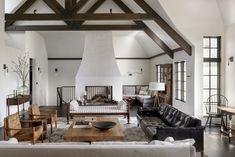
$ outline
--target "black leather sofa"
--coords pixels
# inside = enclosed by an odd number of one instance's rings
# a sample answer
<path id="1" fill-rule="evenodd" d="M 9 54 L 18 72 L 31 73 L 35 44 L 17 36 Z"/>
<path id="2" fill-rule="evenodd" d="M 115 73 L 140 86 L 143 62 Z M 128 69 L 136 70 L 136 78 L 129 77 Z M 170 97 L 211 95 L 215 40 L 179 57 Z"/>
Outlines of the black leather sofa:
<path id="1" fill-rule="evenodd" d="M 203 141 L 204 143 L 203 137 L 204 139 L 204 128 L 201 124 L 201 120 L 198 119 L 186 114 L 170 105 L 163 103 L 161 104 L 160 104 L 159 108 L 139 108 L 137 112 L 137 116 L 138 124 L 142 129 L 145 133 L 149 140 L 163 140 L 167 137 L 172 137 L 176 140 L 180 140 L 188 138 L 192 138 L 196 141 L 194 145 L 195 146 L 197 151 L 199 152 L 203 152 L 204 148 Z"/>

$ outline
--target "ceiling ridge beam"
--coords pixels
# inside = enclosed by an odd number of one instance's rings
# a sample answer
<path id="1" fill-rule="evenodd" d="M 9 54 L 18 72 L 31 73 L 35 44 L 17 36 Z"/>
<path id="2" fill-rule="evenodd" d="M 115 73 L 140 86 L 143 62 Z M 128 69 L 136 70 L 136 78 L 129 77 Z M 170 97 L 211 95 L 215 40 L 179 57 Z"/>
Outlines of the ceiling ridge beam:
<path id="1" fill-rule="evenodd" d="M 144 31 L 158 46 L 169 55 L 169 57 L 173 59 L 174 55 L 173 51 L 155 34 L 144 22 L 140 21 L 134 21 L 136 24 L 140 26 L 140 25 L 144 27 Z M 126 13 L 133 13 L 133 11 L 121 0 L 112 0 Z"/>
<path id="2" fill-rule="evenodd" d="M 81 9 L 82 9 L 89 0 L 79 0 L 81 1 L 77 2 L 75 6 L 74 7 L 73 6 L 72 13 L 75 14 Z"/>
<path id="3" fill-rule="evenodd" d="M 75 1 L 77 0 L 64 0 L 65 5 L 65 9 L 67 12 L 71 12 L 73 7 L 74 6 L 75 6 L 77 2 Z"/>
<path id="4" fill-rule="evenodd" d="M 20 6 L 19 9 L 17 9 L 14 13 L 15 15 L 19 15 L 24 13 L 31 5 L 32 7 L 32 4 L 37 0 L 26 0 L 25 3 Z M 15 21 L 8 21 L 6 22 L 5 23 L 6 28 L 7 27 L 13 24 L 14 24 Z"/>
<path id="5" fill-rule="evenodd" d="M 35 20 L 33 21 L 42 20 L 46 21 L 51 20 L 49 21 L 54 20 L 75 21 L 79 21 L 94 20 L 113 20 L 111 21 L 120 20 L 153 20 L 154 18 L 148 14 L 136 13 L 138 14 L 130 13 L 125 13 L 127 14 L 121 13 L 112 13 L 114 14 L 106 13 L 88 14 L 80 13 L 72 16 L 64 17 L 64 15 L 58 14 L 24 14 L 20 15 L 10 14 L 5 14 L 5 20 L 8 21 L 28 21 Z"/>
<path id="6" fill-rule="evenodd" d="M 59 4 L 61 3 L 59 3 L 55 0 L 42 0 L 57 14 L 66 14 L 66 10 Z"/>
<path id="7" fill-rule="evenodd" d="M 107 0 L 98 0 L 84 13 L 93 13 Z M 76 25 L 81 25 L 86 21 L 79 21 L 81 22 L 77 22 Z"/>
<path id="8" fill-rule="evenodd" d="M 124 31 L 129 30 L 143 30 L 144 28 L 140 26 L 136 25 L 81 25 L 77 26 L 59 25 L 27 25 L 13 26 L 14 25 L 7 27 L 6 26 L 5 31 L 67 31 L 71 30 L 84 31 L 97 31 L 95 30 L 103 31 L 120 30 Z"/>
<path id="9" fill-rule="evenodd" d="M 185 52 L 189 55 L 191 56 L 192 54 L 192 48 L 190 44 L 179 34 L 164 20 L 161 16 L 157 13 L 143 0 L 134 0 L 146 13 L 151 14 L 155 16 L 156 16 L 156 20 L 154 20 L 172 39 L 181 47 L 182 47 Z"/>
<path id="10" fill-rule="evenodd" d="M 68 14 L 66 10 L 55 0 L 43 0 L 48 6 L 49 7 L 57 14 L 59 14 L 63 16 L 66 16 Z M 64 21 L 67 25 L 71 25 L 73 24 L 69 21 L 65 21 L 64 19 Z"/>

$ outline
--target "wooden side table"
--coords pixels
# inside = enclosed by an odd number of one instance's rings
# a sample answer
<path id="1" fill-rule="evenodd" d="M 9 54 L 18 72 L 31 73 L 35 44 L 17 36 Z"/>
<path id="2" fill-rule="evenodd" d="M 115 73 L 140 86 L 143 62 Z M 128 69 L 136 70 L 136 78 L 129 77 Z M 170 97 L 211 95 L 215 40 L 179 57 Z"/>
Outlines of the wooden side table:
<path id="1" fill-rule="evenodd" d="M 23 105 L 23 111 L 25 110 L 24 107 L 24 103 L 31 101 L 32 101 L 32 96 L 30 95 L 19 95 L 15 97 L 10 97 L 12 98 L 8 97 L 6 100 L 6 104 L 8 109 L 8 115 L 10 115 L 10 106 L 17 106 L 18 115 L 20 113 L 19 106 L 22 105 Z"/>

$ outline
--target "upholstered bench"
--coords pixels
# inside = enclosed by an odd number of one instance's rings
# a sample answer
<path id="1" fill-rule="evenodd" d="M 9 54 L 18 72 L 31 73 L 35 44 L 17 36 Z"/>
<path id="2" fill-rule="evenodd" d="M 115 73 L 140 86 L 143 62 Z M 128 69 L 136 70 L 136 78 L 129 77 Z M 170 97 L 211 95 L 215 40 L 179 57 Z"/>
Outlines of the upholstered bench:
<path id="1" fill-rule="evenodd" d="M 107 115 L 123 115 L 127 117 L 127 121 L 129 124 L 130 120 L 129 104 L 124 101 L 121 101 L 116 105 L 79 105 L 76 100 L 74 100 L 70 102 L 68 109 L 67 123 L 69 123 L 69 118 L 73 118 L 75 116 L 90 116 Z"/>

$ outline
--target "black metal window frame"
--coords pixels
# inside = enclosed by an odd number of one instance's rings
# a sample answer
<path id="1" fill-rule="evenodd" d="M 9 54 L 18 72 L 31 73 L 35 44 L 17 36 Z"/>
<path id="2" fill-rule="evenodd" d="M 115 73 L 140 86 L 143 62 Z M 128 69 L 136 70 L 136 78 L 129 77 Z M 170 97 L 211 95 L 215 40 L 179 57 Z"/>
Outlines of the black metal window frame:
<path id="1" fill-rule="evenodd" d="M 214 94 L 216 94 L 220 95 L 221 93 L 221 69 L 220 71 L 221 65 L 221 37 L 219 36 L 204 36 L 203 38 L 203 42 L 204 44 L 204 40 L 209 40 L 209 45 L 206 46 L 203 44 L 203 84 L 203 92 L 208 91 L 208 95 L 207 97 L 209 97 Z M 216 88 L 212 87 L 212 78 L 215 77 L 216 77 L 217 83 Z M 213 64 L 216 65 L 216 74 L 212 74 L 215 72 L 212 72 L 212 66 Z M 208 73 L 205 73 L 205 64 L 209 65 L 208 66 Z M 216 46 L 212 45 L 212 40 L 216 40 L 217 42 Z M 208 84 L 205 84 L 206 77 L 208 77 Z M 204 105 L 206 103 L 207 99 L 205 98 L 203 98 Z M 217 53 L 212 54 L 213 51 L 217 51 Z M 204 93 L 202 94 L 206 97 L 206 94 Z M 219 103 L 219 100 L 218 101 Z"/>
<path id="2" fill-rule="evenodd" d="M 182 62 L 175 62 L 175 84 L 176 82 L 175 89 L 175 99 L 183 102 L 186 102 L 186 85 L 187 87 L 186 80 L 186 62 L 184 61 L 180 61 Z"/>

